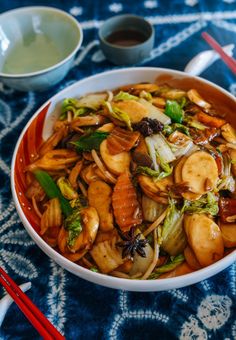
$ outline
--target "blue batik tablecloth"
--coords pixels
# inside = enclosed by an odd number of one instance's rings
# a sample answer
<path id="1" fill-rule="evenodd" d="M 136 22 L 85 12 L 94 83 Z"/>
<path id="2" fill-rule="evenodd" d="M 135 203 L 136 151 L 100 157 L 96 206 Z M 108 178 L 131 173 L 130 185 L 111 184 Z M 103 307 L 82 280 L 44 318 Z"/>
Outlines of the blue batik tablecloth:
<path id="1" fill-rule="evenodd" d="M 157 293 L 133 293 L 109 289 L 87 282 L 72 275 L 61 268 L 44 254 L 28 236 L 15 210 L 10 190 L 10 165 L 14 146 L 23 127 L 35 111 L 50 97 L 63 88 L 86 76 L 114 68 L 103 56 L 99 49 L 97 33 L 97 29 L 103 20 L 113 15 L 130 12 L 145 16 L 153 23 L 156 33 L 155 46 L 150 58 L 143 65 L 166 67 L 183 70 L 188 61 L 201 50 L 209 49 L 200 36 L 201 31 L 207 29 L 223 46 L 236 41 L 236 0 L 168 0 L 138 0 L 134 1 L 122 0 L 106 1 L 72 0 L 68 1 L 58 0 L 50 1 L 0 0 L 0 12 L 21 6 L 34 5 L 48 5 L 57 7 L 69 12 L 82 23 L 84 34 L 83 44 L 74 66 L 66 77 L 59 85 L 44 93 L 21 93 L 5 87 L 0 83 L 0 246 L 0 263 L 19 284 L 28 281 L 32 281 L 32 289 L 27 293 L 43 312 L 68 339 L 216 339 L 236 339 L 236 263 L 211 279 L 186 288 Z M 38 335 L 16 306 L 12 303 L 0 330 L 0 339 L 39 339 Z M 236 79 L 221 61 L 217 61 L 214 65 L 207 69 L 202 76 L 216 83 L 236 95 Z M 3 290 L 0 286 L 0 298 L 3 294 Z"/>

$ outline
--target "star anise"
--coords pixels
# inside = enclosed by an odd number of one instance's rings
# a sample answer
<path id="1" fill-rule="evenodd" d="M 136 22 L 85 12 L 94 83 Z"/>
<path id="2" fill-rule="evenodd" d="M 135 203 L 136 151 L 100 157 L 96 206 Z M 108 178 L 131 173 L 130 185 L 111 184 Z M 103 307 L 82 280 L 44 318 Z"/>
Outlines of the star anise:
<path id="1" fill-rule="evenodd" d="M 122 258 L 128 257 L 133 258 L 135 254 L 135 252 L 142 257 L 146 257 L 146 254 L 144 249 L 149 240 L 145 239 L 140 239 L 142 234 L 140 233 L 136 234 L 135 231 L 136 227 L 131 227 L 131 228 L 128 232 L 122 233 L 119 229 L 118 233 L 122 240 L 116 244 L 117 246 L 123 248 L 122 253 Z"/>

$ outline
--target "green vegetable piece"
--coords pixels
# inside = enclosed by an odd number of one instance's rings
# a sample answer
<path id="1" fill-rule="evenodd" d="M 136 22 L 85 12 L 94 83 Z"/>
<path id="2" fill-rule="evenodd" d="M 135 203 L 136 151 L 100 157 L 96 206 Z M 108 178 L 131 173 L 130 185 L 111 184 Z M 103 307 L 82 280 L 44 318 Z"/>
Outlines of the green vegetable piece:
<path id="1" fill-rule="evenodd" d="M 144 90 L 143 89 L 140 93 L 140 98 L 146 99 L 147 101 L 151 101 L 152 100 L 152 96 L 151 93 Z"/>
<path id="2" fill-rule="evenodd" d="M 189 126 L 199 130 L 204 131 L 207 127 L 198 121 L 197 120 L 189 119 L 185 122 L 189 125 L 187 126 Z"/>
<path id="3" fill-rule="evenodd" d="M 174 130 L 177 130 L 185 134 L 190 137 L 189 128 L 182 124 L 178 123 L 175 123 L 173 124 Z"/>
<path id="4" fill-rule="evenodd" d="M 234 192 L 235 190 L 235 181 L 233 177 L 234 176 L 228 175 L 230 176 L 222 176 L 222 177 L 218 182 L 217 187 L 217 191 L 226 190 L 231 191 L 229 192 Z"/>
<path id="5" fill-rule="evenodd" d="M 217 197 L 211 192 L 208 192 L 208 193 L 199 199 L 194 201 L 190 201 L 186 200 L 185 199 L 182 211 L 190 213 L 204 214 L 205 213 L 213 215 L 211 216 L 215 216 L 217 215 L 219 210 Z"/>
<path id="6" fill-rule="evenodd" d="M 158 178 L 158 179 L 162 179 L 170 175 L 171 175 L 172 171 L 173 171 L 173 167 L 171 167 L 168 163 L 163 161 L 162 157 L 160 155 L 156 149 L 156 154 L 158 162 L 160 165 L 160 166 L 163 170 L 160 174 Z"/>
<path id="7" fill-rule="evenodd" d="M 163 129 L 162 132 L 165 136 L 168 136 L 174 132 L 175 130 L 173 126 L 175 124 L 169 125 L 170 124 L 165 124 Z"/>
<path id="8" fill-rule="evenodd" d="M 149 136 L 145 138 L 145 140 L 148 150 L 149 155 L 152 161 L 153 166 L 155 170 L 156 171 L 160 172 L 160 167 L 158 163 L 157 162 L 156 151 L 155 146 L 155 142 L 153 141 L 153 137 L 151 136 Z"/>
<path id="9" fill-rule="evenodd" d="M 63 120 L 67 119 L 67 112 L 64 112 L 60 114 L 59 119 L 59 120 L 63 121 Z"/>
<path id="10" fill-rule="evenodd" d="M 131 125 L 131 121 L 129 115 L 125 112 L 114 106 L 114 105 L 112 106 L 110 102 L 105 102 L 104 104 L 107 108 L 111 116 L 119 120 L 120 121 L 124 122 L 131 131 L 133 130 Z"/>
<path id="11" fill-rule="evenodd" d="M 186 126 L 182 124 L 178 123 L 173 123 L 175 124 L 168 125 L 164 125 L 164 129 L 163 127 L 162 133 L 167 136 L 168 136 L 173 133 L 173 132 L 177 130 L 185 134 L 190 137 L 189 128 Z"/>
<path id="12" fill-rule="evenodd" d="M 108 132 L 96 131 L 86 135 L 82 136 L 78 141 L 71 143 L 74 144 L 76 147 L 77 152 L 92 151 L 90 150 L 96 149 L 94 150 L 99 150 L 100 145 L 103 140 L 106 139 L 109 134 Z"/>
<path id="13" fill-rule="evenodd" d="M 99 272 L 98 268 L 96 267 L 92 267 L 91 266 L 90 271 L 95 272 Z"/>
<path id="14" fill-rule="evenodd" d="M 107 93 L 90 93 L 92 94 L 88 94 L 80 98 L 78 101 L 77 107 L 84 107 L 89 109 L 93 111 L 97 111 L 101 106 L 102 105 L 104 100 L 106 100 L 107 96 Z"/>
<path id="15" fill-rule="evenodd" d="M 223 157 L 222 155 L 223 163 L 223 173 L 218 181 L 217 186 L 217 191 L 223 190 L 227 190 L 233 193 L 235 190 L 235 180 L 231 173 L 231 165 L 236 163 L 235 161 L 231 159 L 227 153 L 224 153 Z M 219 153 L 219 157 L 221 155 L 220 151 Z"/>
<path id="16" fill-rule="evenodd" d="M 142 167 L 139 171 L 153 177 L 156 177 L 156 179 L 160 179 L 164 178 L 168 176 L 172 173 L 173 169 L 168 163 L 174 161 L 175 157 L 170 148 L 165 138 L 160 134 L 154 134 L 156 135 L 149 136 L 145 138 L 145 140 L 149 153 L 150 156 L 152 160 L 154 169 L 157 172 L 155 173 L 149 170 L 150 169 L 146 167 Z M 163 171 L 159 170 L 162 169 Z"/>
<path id="17" fill-rule="evenodd" d="M 167 175 L 167 176 L 171 174 L 173 169 L 169 164 L 161 161 L 161 157 L 159 160 L 160 160 L 160 165 L 161 167 Z"/>
<path id="18" fill-rule="evenodd" d="M 167 166 L 170 168 L 169 171 L 165 172 L 166 171 L 157 171 L 152 169 L 148 167 L 142 166 L 138 166 L 136 170 L 136 173 L 139 174 L 143 174 L 147 175 L 151 177 L 153 177 L 157 180 L 163 179 L 164 178 L 168 176 L 172 173 L 173 168 L 169 167 L 169 165 Z"/>
<path id="19" fill-rule="evenodd" d="M 116 101 L 132 100 L 138 100 L 138 97 L 130 94 L 127 92 L 121 91 L 116 95 L 114 96 L 113 100 Z"/>
<path id="20" fill-rule="evenodd" d="M 178 102 L 182 110 L 188 103 L 188 101 L 186 97 L 183 97 L 179 99 Z"/>
<path id="21" fill-rule="evenodd" d="M 177 123 L 182 123 L 184 117 L 184 113 L 181 107 L 178 103 L 177 101 L 173 100 L 168 100 L 166 101 L 165 114 L 171 118 L 171 120 Z"/>
<path id="22" fill-rule="evenodd" d="M 145 166 L 138 166 L 136 169 L 136 173 L 139 174 L 143 174 L 147 175 L 151 177 L 156 177 L 158 178 L 160 174 L 160 171 L 157 171 Z"/>
<path id="23" fill-rule="evenodd" d="M 60 177 L 57 181 L 57 184 L 62 194 L 66 199 L 71 200 L 76 199 L 78 196 L 78 194 L 76 190 L 74 190 L 69 181 L 69 180 L 64 177 Z"/>
<path id="24" fill-rule="evenodd" d="M 80 209 L 84 208 L 88 206 L 88 202 L 86 198 L 87 197 L 82 196 L 84 195 L 79 195 L 79 197 L 75 199 L 71 200 L 70 199 L 70 204 L 73 209 Z"/>
<path id="25" fill-rule="evenodd" d="M 185 259 L 183 254 L 179 254 L 179 255 L 172 257 L 170 257 L 170 261 L 166 264 L 157 268 L 150 276 L 149 279 L 157 279 L 161 274 L 172 271 L 173 270 L 182 263 L 183 263 Z"/>
<path id="26" fill-rule="evenodd" d="M 148 150 L 150 156 L 152 160 L 154 169 L 157 171 L 161 168 L 165 171 L 169 172 L 169 175 L 171 172 L 170 167 L 166 166 L 165 162 L 166 163 L 169 163 L 175 160 L 175 157 L 172 151 L 165 138 L 162 134 L 154 134 L 154 135 L 146 137 L 145 140 Z"/>
<path id="27" fill-rule="evenodd" d="M 61 109 L 62 113 L 67 113 L 65 112 L 72 111 L 74 113 L 76 111 L 78 103 L 78 100 L 73 98 L 67 98 L 62 102 L 62 106 Z"/>
<path id="28" fill-rule="evenodd" d="M 82 226 L 81 222 L 80 209 L 76 209 L 78 210 L 74 210 L 65 220 L 64 224 L 66 231 L 67 229 L 69 233 L 67 241 L 67 245 L 71 248 L 74 244 L 76 240 L 76 239 L 82 231 Z"/>
<path id="29" fill-rule="evenodd" d="M 81 107 L 79 106 L 79 102 L 77 99 L 73 98 L 67 98 L 63 101 L 61 111 L 62 109 L 62 113 L 60 117 L 60 120 L 64 120 L 66 117 L 68 111 L 74 112 L 73 113 L 75 118 L 88 112 L 90 110 L 86 107 Z"/>
<path id="30" fill-rule="evenodd" d="M 160 237 L 162 249 L 170 255 L 175 256 L 183 252 L 187 242 L 185 234 L 183 228 L 183 215 L 182 211 L 178 210 L 175 205 L 175 201 L 171 198 L 169 205 L 167 215 L 164 221 L 163 225 L 161 229 L 161 233 Z"/>
<path id="31" fill-rule="evenodd" d="M 128 129 L 132 131 L 133 130 L 131 125 L 131 121 L 129 115 L 127 113 L 120 109 L 116 107 L 115 108 L 114 106 L 113 111 L 117 119 L 121 121 L 125 122 L 126 126 L 127 124 Z"/>
<path id="32" fill-rule="evenodd" d="M 161 239 L 165 239 L 170 232 L 173 226 L 181 216 L 183 214 L 178 210 L 177 209 L 175 205 L 175 202 L 172 198 L 171 200 L 170 198 L 169 203 L 168 211 L 163 224 L 161 237 L 163 238 Z"/>
<path id="33" fill-rule="evenodd" d="M 55 182 L 53 180 L 51 176 L 46 172 L 42 170 L 35 170 L 34 173 L 35 177 L 42 187 L 49 198 L 58 198 L 60 202 L 61 208 L 63 213 L 66 217 L 70 215 L 72 213 L 72 209 L 68 201 L 64 198 Z"/>
<path id="34" fill-rule="evenodd" d="M 89 112 L 89 109 L 85 107 L 80 107 L 82 108 L 78 108 L 78 109 L 74 111 L 74 118 L 78 117 L 79 116 L 83 115 Z"/>

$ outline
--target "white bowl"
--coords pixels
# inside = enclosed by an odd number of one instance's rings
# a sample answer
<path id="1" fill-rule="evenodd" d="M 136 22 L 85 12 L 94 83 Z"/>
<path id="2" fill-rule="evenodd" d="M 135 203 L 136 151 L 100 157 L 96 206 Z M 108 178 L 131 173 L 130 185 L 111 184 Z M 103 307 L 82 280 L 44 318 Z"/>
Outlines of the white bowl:
<path id="1" fill-rule="evenodd" d="M 141 68 L 129 68 L 105 72 L 79 81 L 51 98 L 35 113 L 26 126 L 20 136 L 16 145 L 12 161 L 11 174 L 11 185 L 13 197 L 18 213 L 26 230 L 38 246 L 51 258 L 61 266 L 76 275 L 91 282 L 108 287 L 133 291 L 160 291 L 188 286 L 210 277 L 221 271 L 233 263 L 236 259 L 236 249 L 219 261 L 207 267 L 186 275 L 177 277 L 157 280 L 131 280 L 119 278 L 92 272 L 70 261 L 61 255 L 47 244 L 39 235 L 33 227 L 34 223 L 28 212 L 28 202 L 25 200 L 22 188 L 16 182 L 16 172 L 20 171 L 22 162 L 21 155 L 23 148 L 27 149 L 27 138 L 31 140 L 31 135 L 26 131 L 35 124 L 40 126 L 45 115 L 45 119 L 42 129 L 42 133 L 38 131 L 40 127 L 35 130 L 45 138 L 51 134 L 53 123 L 59 113 L 58 104 L 67 97 L 79 97 L 87 93 L 117 88 L 122 85 L 140 82 L 154 82 L 157 78 L 162 82 L 167 82 L 176 86 L 179 84 L 183 88 L 195 88 L 206 94 L 207 99 L 213 99 L 218 107 L 224 107 L 224 112 L 228 114 L 228 119 L 233 119 L 236 105 L 235 98 L 225 90 L 214 84 L 206 80 L 196 77 L 191 77 L 182 72 L 167 69 L 143 67 Z M 233 123 L 236 125 L 236 118 Z"/>

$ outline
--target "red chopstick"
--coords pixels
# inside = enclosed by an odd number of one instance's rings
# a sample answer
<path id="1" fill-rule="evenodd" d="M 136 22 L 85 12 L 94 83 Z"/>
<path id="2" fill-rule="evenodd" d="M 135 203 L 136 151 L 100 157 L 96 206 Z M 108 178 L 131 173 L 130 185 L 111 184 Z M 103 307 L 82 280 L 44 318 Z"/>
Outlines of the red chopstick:
<path id="1" fill-rule="evenodd" d="M 221 46 L 218 43 L 215 39 L 206 32 L 204 32 L 203 31 L 202 36 L 207 43 L 217 52 L 225 63 L 231 70 L 235 75 L 236 73 L 236 60 L 225 53 Z"/>
<path id="2" fill-rule="evenodd" d="M 37 307 L 33 303 L 29 298 L 17 285 L 0 266 L 0 282 L 24 314 L 35 328 L 38 332 L 43 338 L 48 340 L 55 339 L 61 340 L 65 339 L 49 321 Z"/>

